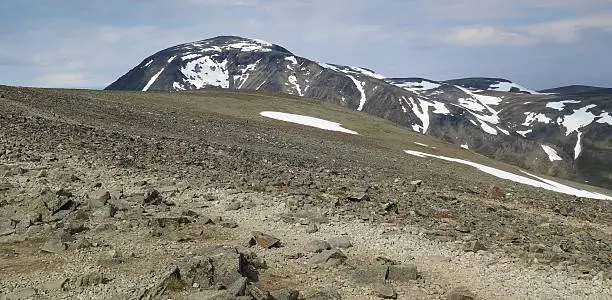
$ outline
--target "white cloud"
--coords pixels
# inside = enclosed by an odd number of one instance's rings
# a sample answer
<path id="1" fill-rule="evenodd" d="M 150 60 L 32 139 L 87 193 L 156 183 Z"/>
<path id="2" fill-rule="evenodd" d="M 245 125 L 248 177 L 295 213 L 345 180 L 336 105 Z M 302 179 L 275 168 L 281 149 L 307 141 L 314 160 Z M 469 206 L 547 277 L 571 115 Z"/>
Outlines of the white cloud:
<path id="1" fill-rule="evenodd" d="M 447 42 L 453 44 L 465 46 L 476 46 L 499 45 L 518 45 L 527 44 L 531 41 L 529 37 L 519 33 L 506 31 L 490 26 L 481 26 L 477 27 L 457 28 L 451 30 L 443 39 Z"/>
<path id="2" fill-rule="evenodd" d="M 551 40 L 561 42 L 571 42 L 577 40 L 581 31 L 585 30 L 594 29 L 599 30 L 612 31 L 612 13 L 608 14 L 600 14 L 554 21 L 530 25 L 525 27 L 525 31 L 529 32 L 533 36 L 542 40 Z"/>
<path id="3" fill-rule="evenodd" d="M 582 32 L 586 30 L 600 30 L 612 32 L 612 14 L 599 14 L 524 25 L 507 28 L 503 28 L 485 25 L 481 26 L 474 26 L 455 28 L 450 29 L 447 34 L 444 35 L 442 40 L 447 43 L 464 46 L 516 45 L 522 45 L 549 42 L 569 43 L 578 40 Z"/>

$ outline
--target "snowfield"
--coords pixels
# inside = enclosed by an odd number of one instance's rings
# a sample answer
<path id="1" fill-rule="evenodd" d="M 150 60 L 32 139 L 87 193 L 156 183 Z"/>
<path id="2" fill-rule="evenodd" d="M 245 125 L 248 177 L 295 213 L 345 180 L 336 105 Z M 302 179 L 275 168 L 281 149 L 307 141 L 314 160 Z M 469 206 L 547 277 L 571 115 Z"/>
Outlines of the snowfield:
<path id="1" fill-rule="evenodd" d="M 283 121 L 304 125 L 318 128 L 326 130 L 335 131 L 357 135 L 360 134 L 355 131 L 350 130 L 342 127 L 340 123 L 333 122 L 326 120 L 318 118 L 308 116 L 286 113 L 269 111 L 265 111 L 260 113 L 261 116 Z"/>
<path id="2" fill-rule="evenodd" d="M 415 156 L 424 158 L 429 157 L 437 158 L 447 161 L 455 162 L 471 166 L 479 170 L 497 177 L 528 185 L 566 194 L 587 198 L 608 200 L 612 200 L 612 196 L 596 193 L 578 189 L 552 181 L 547 179 L 541 178 L 521 170 L 521 172 L 534 178 L 526 177 L 487 166 L 470 161 L 454 158 L 436 155 L 410 150 L 405 150 L 406 153 Z"/>
<path id="3" fill-rule="evenodd" d="M 558 154 L 552 147 L 545 145 L 541 145 L 542 149 L 545 151 L 548 156 L 550 161 L 553 162 L 553 161 L 562 160 L 562 159 Z"/>

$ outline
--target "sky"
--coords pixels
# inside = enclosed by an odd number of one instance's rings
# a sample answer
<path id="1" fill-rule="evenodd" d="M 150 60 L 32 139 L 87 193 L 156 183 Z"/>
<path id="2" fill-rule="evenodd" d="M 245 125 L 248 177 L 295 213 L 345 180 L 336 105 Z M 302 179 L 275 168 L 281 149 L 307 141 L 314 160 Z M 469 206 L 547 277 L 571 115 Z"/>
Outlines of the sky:
<path id="1" fill-rule="evenodd" d="M 283 46 L 297 55 L 322 62 L 365 67 L 389 77 L 423 77 L 434 80 L 442 80 L 467 77 L 504 77 L 532 89 L 542 89 L 574 84 L 612 87 L 612 0 L 293 0 L 46 0 L 12 1 L 4 0 L 0 13 L 0 84 L 45 87 L 80 88 L 104 88 L 153 53 L 174 45 L 224 35 L 234 35 L 265 40 Z"/>

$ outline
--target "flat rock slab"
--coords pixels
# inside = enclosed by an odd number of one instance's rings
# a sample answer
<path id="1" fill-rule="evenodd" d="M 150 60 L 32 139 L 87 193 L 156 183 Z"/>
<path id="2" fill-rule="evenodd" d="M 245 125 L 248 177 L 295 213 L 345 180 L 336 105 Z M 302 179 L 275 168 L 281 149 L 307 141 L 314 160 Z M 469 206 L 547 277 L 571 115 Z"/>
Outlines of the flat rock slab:
<path id="1" fill-rule="evenodd" d="M 407 264 L 405 265 L 392 265 L 387 268 L 389 268 L 388 272 L 387 279 L 392 281 L 407 282 L 418 279 L 418 271 L 416 265 Z"/>
<path id="2" fill-rule="evenodd" d="M 343 261 L 347 259 L 346 255 L 342 252 L 341 251 L 336 249 L 331 249 L 333 250 L 326 250 L 314 255 L 311 259 L 310 262 L 314 264 L 322 264 L 327 262 L 331 259 L 335 259 L 341 261 Z"/>
<path id="3" fill-rule="evenodd" d="M 280 245 L 280 240 L 277 238 L 268 234 L 263 233 L 258 231 L 253 231 L 252 233 L 252 237 L 249 243 L 251 246 L 256 244 L 262 247 L 262 248 L 266 248 L 268 249 L 274 247 L 279 247 Z"/>

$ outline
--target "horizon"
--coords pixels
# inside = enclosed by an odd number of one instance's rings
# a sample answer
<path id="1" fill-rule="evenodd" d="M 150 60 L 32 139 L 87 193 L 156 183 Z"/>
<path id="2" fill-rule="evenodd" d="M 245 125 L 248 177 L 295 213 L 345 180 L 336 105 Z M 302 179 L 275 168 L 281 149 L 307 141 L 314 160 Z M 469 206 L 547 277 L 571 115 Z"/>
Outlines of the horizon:
<path id="1" fill-rule="evenodd" d="M 437 81 L 474 77 L 504 78 L 534 90 L 541 90 L 572 85 L 612 87 L 612 62 L 607 49 L 612 48 L 612 2 L 601 0 L 546 0 L 533 3 L 528 1 L 472 0 L 459 3 L 445 0 L 434 3 L 425 0 L 391 1 L 381 5 L 362 0 L 348 1 L 246 0 L 216 1 L 212 0 L 144 1 L 140 0 L 81 3 L 59 0 L 51 4 L 38 1 L 9 3 L 4 11 L 16 12 L 0 18 L 0 37 L 13 42 L 0 45 L 0 84 L 39 87 L 103 89 L 153 53 L 175 45 L 225 35 L 230 35 L 263 40 L 282 46 L 295 54 L 315 61 L 368 68 L 388 77 L 419 77 Z"/>

